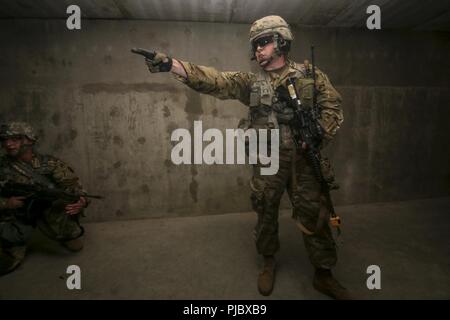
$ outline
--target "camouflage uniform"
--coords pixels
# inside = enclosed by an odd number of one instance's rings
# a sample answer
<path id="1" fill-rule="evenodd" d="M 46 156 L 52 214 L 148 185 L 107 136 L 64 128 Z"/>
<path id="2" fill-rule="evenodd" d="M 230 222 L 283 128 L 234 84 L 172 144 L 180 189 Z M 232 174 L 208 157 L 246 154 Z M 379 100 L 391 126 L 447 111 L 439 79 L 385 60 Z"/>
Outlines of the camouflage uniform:
<path id="1" fill-rule="evenodd" d="M 254 165 L 254 173 L 250 183 L 252 191 L 251 198 L 254 210 L 258 213 L 258 220 L 255 230 L 256 246 L 259 254 L 272 255 L 279 250 L 278 227 L 278 213 L 280 200 L 285 190 L 287 190 L 293 206 L 293 217 L 304 230 L 304 240 L 311 262 L 315 267 L 328 269 L 335 265 L 337 259 L 334 240 L 327 222 L 317 231 L 320 202 L 320 186 L 304 156 L 303 151 L 295 149 L 288 123 L 292 116 L 290 109 L 284 108 L 277 110 L 275 106 L 277 101 L 274 91 L 279 85 L 284 85 L 288 77 L 294 77 L 303 104 L 307 106 L 312 104 L 312 83 L 309 66 L 289 61 L 285 67 L 275 72 L 263 72 L 256 74 L 245 72 L 220 72 L 213 68 L 180 61 L 187 74 L 187 79 L 176 75 L 177 79 L 196 91 L 214 96 L 220 99 L 237 99 L 249 107 L 249 117 L 241 121 L 240 128 L 279 128 L 281 140 L 280 149 L 280 166 L 277 174 L 269 176 L 260 175 L 258 166 Z M 342 99 L 325 74 L 316 67 L 316 76 L 317 102 L 322 108 L 321 124 L 325 132 L 324 144 L 331 140 L 343 121 L 343 115 L 340 105 Z"/>
<path id="2" fill-rule="evenodd" d="M 287 59 L 293 37 L 290 27 L 282 17 L 273 15 L 260 18 L 252 24 L 249 35 L 252 57 L 257 60 L 263 70 L 272 67 L 284 65 L 278 69 L 268 72 L 262 71 L 257 74 L 246 72 L 220 72 L 213 68 L 173 59 L 165 54 L 134 47 L 131 52 L 145 56 L 146 65 L 151 73 L 172 71 L 177 79 L 198 92 L 211 95 L 220 99 L 237 99 L 249 107 L 249 116 L 240 122 L 239 128 L 270 129 L 279 129 L 281 143 L 279 151 L 279 171 L 274 175 L 261 175 L 259 165 L 254 165 L 254 173 L 250 183 L 252 191 L 251 200 L 258 217 L 255 233 L 256 246 L 259 253 L 264 256 L 264 265 L 258 276 L 258 290 L 264 296 L 270 295 L 274 286 L 276 263 L 274 254 L 279 250 L 278 227 L 278 214 L 280 199 L 286 189 L 293 205 L 293 217 L 304 235 L 305 244 L 311 261 L 315 268 L 313 285 L 316 290 L 336 299 L 347 299 L 351 298 L 347 290 L 334 278 L 330 269 L 337 261 L 335 245 L 327 219 L 329 214 L 321 188 L 308 161 L 305 149 L 297 147 L 293 140 L 290 125 L 294 119 L 294 113 L 289 96 L 287 86 L 294 82 L 302 103 L 302 108 L 311 108 L 317 102 L 321 113 L 319 120 L 323 133 L 319 148 L 325 146 L 335 135 L 343 120 L 343 113 L 340 107 L 341 98 L 324 73 L 317 69 L 313 71 L 308 62 L 299 64 Z M 329 161 L 322 158 L 321 163 L 324 178 L 331 190 L 334 185 L 334 178 Z M 270 142 L 266 149 L 272 147 Z M 317 81 L 314 85 L 314 77 Z"/>
<path id="3" fill-rule="evenodd" d="M 79 223 L 79 215 L 68 215 L 65 211 L 65 207 L 68 203 L 61 200 L 57 200 L 50 203 L 41 202 L 35 203 L 27 210 L 29 203 L 25 202 L 25 206 L 17 209 L 10 209 L 6 207 L 8 198 L 0 197 L 0 273 L 1 275 L 2 260 L 7 265 L 6 261 L 14 260 L 18 263 L 25 258 L 26 244 L 36 226 L 48 237 L 62 243 L 79 238 L 83 233 L 83 229 Z M 37 173 L 47 178 L 57 187 L 73 193 L 85 193 L 72 168 L 60 160 L 52 156 L 43 155 L 33 152 L 32 162 L 27 165 Z M 26 172 L 20 169 L 20 161 L 6 155 L 0 158 L 0 183 L 8 181 L 13 183 L 32 184 L 34 180 Z M 15 132 L 6 132 L 6 136 L 10 135 Z M 16 122 L 8 127 L 13 128 Z M 3 133 L 5 137 L 5 129 Z"/>

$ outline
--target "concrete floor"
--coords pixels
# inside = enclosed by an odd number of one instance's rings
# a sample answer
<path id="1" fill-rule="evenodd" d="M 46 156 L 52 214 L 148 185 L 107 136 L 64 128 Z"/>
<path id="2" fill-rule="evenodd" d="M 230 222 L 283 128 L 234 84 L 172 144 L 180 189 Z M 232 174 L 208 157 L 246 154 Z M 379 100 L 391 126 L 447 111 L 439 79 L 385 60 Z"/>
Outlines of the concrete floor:
<path id="1" fill-rule="evenodd" d="M 31 244 L 27 258 L 17 271 L 0 278 L 0 299 L 244 299 L 262 299 L 256 288 L 257 271 L 261 261 L 255 252 L 252 236 L 252 229 L 256 219 L 253 213 L 96 223 L 86 224 L 86 247 L 81 253 L 71 254 L 37 233 Z M 344 221 L 343 234 L 339 240 L 339 263 L 334 272 L 342 282 L 363 299 L 450 299 L 450 198 L 440 198 L 406 202 L 386 203 L 348 206 L 337 208 Z M 328 299 L 312 289 L 311 282 L 313 270 L 307 259 L 300 232 L 292 222 L 288 211 L 282 211 L 280 218 L 280 237 L 282 248 L 278 255 L 278 267 L 276 285 L 273 294 L 267 299 Z M 82 274 L 82 290 L 69 291 L 66 287 L 66 267 L 72 264 L 80 265 Z M 367 290 L 366 285 L 366 268 L 373 264 L 381 266 L 381 290 Z"/>

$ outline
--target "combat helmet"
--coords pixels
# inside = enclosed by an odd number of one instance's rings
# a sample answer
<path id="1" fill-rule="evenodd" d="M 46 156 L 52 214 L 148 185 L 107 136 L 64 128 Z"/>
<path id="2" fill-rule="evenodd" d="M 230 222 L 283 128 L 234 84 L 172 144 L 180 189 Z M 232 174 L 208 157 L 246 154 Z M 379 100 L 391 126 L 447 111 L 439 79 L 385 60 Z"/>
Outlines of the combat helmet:
<path id="1" fill-rule="evenodd" d="M 24 136 L 31 140 L 34 142 L 38 141 L 38 137 L 34 130 L 28 123 L 22 122 L 9 122 L 11 123 L 4 124 L 0 126 L 0 139 L 4 139 L 10 137 L 20 136 Z"/>
<path id="2" fill-rule="evenodd" d="M 250 29 L 249 37 L 250 43 L 258 37 L 264 34 L 277 33 L 285 40 L 289 41 L 293 41 L 293 35 L 291 29 L 287 23 L 282 17 L 274 15 L 270 15 L 272 16 L 267 16 L 257 20 L 253 23 Z"/>
<path id="3" fill-rule="evenodd" d="M 287 53 L 290 49 L 290 43 L 294 38 L 291 30 L 288 24 L 282 17 L 274 15 L 270 15 L 259 19 L 252 23 L 249 34 L 249 39 L 251 47 L 252 54 L 252 58 L 254 58 L 254 53 L 255 49 L 253 45 L 253 41 L 261 36 L 266 35 L 273 35 L 274 37 L 275 51 L 279 54 L 280 52 Z"/>

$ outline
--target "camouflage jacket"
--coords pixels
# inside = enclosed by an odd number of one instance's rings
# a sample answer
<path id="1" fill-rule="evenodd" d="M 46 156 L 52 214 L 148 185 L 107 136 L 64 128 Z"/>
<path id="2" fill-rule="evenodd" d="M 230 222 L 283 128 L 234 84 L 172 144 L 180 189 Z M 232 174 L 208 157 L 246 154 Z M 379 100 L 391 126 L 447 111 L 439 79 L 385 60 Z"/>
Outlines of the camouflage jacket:
<path id="1" fill-rule="evenodd" d="M 175 75 L 176 79 L 182 82 L 191 88 L 201 93 L 208 94 L 221 99 L 236 99 L 247 106 L 251 106 L 251 98 L 252 90 L 256 81 L 260 78 L 260 75 L 249 72 L 221 72 L 211 67 L 200 66 L 188 62 L 180 61 L 184 68 L 187 74 L 187 78 Z M 344 119 L 341 104 L 342 99 L 340 95 L 333 86 L 325 73 L 316 68 L 316 76 L 317 103 L 321 106 L 322 111 L 320 123 L 324 130 L 325 143 L 331 140 L 335 135 Z M 292 61 L 288 61 L 286 67 L 283 68 L 281 72 L 261 72 L 269 75 L 270 83 L 274 91 L 281 84 L 285 84 L 288 77 L 301 78 L 307 78 L 307 71 L 305 65 L 296 63 Z"/>
<path id="2" fill-rule="evenodd" d="M 33 168 L 35 172 L 49 179 L 58 188 L 60 188 L 68 192 L 77 193 L 85 193 L 79 179 L 75 174 L 72 168 L 62 161 L 52 156 L 42 155 L 35 153 L 29 166 Z M 7 156 L 0 157 L 0 182 L 10 181 L 9 182 L 28 184 L 32 184 L 33 179 L 25 174 L 19 172 L 13 168 L 15 160 Z M 5 208 L 7 198 L 1 197 L 0 195 L 0 210 Z"/>

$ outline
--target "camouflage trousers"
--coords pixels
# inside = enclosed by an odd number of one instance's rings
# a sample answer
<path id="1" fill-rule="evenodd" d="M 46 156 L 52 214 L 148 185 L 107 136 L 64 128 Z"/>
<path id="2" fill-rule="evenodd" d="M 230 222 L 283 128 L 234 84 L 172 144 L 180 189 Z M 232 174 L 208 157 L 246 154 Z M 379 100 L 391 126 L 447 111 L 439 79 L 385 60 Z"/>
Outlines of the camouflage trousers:
<path id="1" fill-rule="evenodd" d="M 317 231 L 321 200 L 320 184 L 315 177 L 312 169 L 301 152 L 295 152 L 291 149 L 280 149 L 279 171 L 274 175 L 260 175 L 260 165 L 253 165 L 254 172 L 250 183 L 252 191 L 251 197 L 253 208 L 256 212 L 258 217 L 256 226 L 254 230 L 255 240 L 258 253 L 264 255 L 273 255 L 278 251 L 280 246 L 278 232 L 278 217 L 280 202 L 285 190 L 287 190 L 293 209 L 292 217 L 307 231 L 302 233 L 310 261 L 315 267 L 328 269 L 334 266 L 337 260 L 336 247 L 329 225 L 326 220 Z M 310 231 L 315 231 L 311 235 Z"/>
<path id="2" fill-rule="evenodd" d="M 60 242 L 64 242 L 78 238 L 83 234 L 83 229 L 79 223 L 79 218 L 80 214 L 72 216 L 68 215 L 65 211 L 66 202 L 60 201 L 54 201 L 50 206 L 38 212 L 32 210 L 31 213 L 35 218 L 31 223 L 28 219 L 24 219 L 23 215 L 12 212 L 0 212 L 0 268 L 2 264 L 1 260 L 11 260 L 19 262 L 25 258 L 26 247 L 28 241 L 32 235 L 35 228 L 38 227 L 42 233 L 51 239 Z"/>

